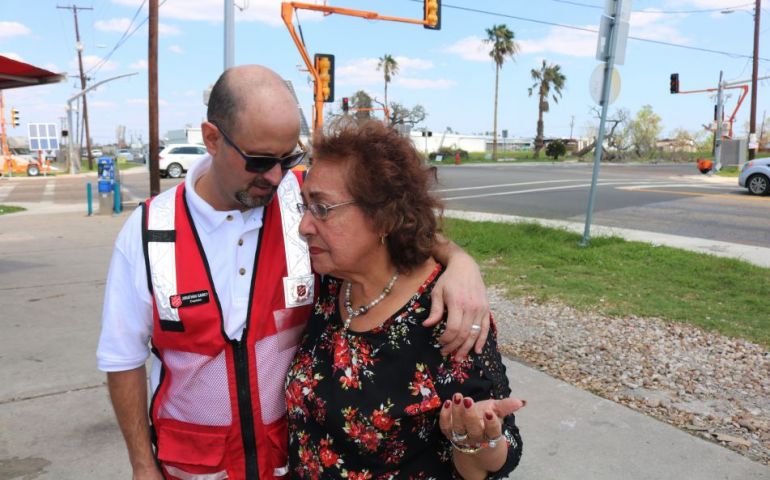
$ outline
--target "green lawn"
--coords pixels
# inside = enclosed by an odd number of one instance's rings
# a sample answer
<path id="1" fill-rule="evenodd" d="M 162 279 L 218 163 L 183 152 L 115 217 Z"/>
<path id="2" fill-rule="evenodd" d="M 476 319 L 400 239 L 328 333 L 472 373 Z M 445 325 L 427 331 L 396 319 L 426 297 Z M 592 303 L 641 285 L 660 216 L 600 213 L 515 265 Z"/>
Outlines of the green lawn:
<path id="1" fill-rule="evenodd" d="M 0 205 L 0 215 L 2 215 L 17 212 L 26 210 L 25 208 L 16 206 Z"/>
<path id="2" fill-rule="evenodd" d="M 505 286 L 510 296 L 534 295 L 538 300 L 556 299 L 580 309 L 595 309 L 607 315 L 655 317 L 692 324 L 731 336 L 741 337 L 770 347 L 770 312 L 766 287 L 770 284 L 770 270 L 754 266 L 744 262 L 615 238 L 600 237 L 592 239 L 589 248 L 578 247 L 580 235 L 532 224 L 502 224 L 445 219 L 445 230 L 447 235 L 477 258 L 486 274 L 488 283 Z"/>

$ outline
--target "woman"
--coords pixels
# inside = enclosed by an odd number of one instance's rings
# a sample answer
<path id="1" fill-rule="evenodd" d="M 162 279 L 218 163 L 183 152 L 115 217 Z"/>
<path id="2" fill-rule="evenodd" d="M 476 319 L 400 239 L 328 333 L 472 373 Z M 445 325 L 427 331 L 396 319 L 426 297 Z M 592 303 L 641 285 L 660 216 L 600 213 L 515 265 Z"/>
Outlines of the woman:
<path id="1" fill-rule="evenodd" d="M 432 176 L 409 140 L 374 120 L 360 125 L 348 124 L 314 140 L 314 163 L 302 188 L 305 203 L 297 206 L 304 213 L 299 230 L 307 239 L 314 271 L 325 275 L 314 314 L 287 378 L 290 449 L 290 475 L 294 478 L 400 479 L 503 478 L 518 464 L 523 446 L 512 413 L 524 402 L 508 398 L 510 391 L 493 330 L 482 352 L 460 361 L 441 354 L 438 339 L 442 329 L 421 327 L 430 307 L 432 287 L 444 269 L 431 256 L 438 227 L 434 211 L 440 204 L 428 194 Z"/>

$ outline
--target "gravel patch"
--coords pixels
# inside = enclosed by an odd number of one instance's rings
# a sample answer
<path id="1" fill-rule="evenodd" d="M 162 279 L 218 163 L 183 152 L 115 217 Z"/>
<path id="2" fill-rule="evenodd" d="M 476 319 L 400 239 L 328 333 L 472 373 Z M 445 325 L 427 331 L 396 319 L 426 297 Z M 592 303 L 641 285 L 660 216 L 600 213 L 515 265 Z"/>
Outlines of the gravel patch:
<path id="1" fill-rule="evenodd" d="M 575 386 L 647 414 L 696 435 L 718 443 L 766 465 L 770 465 L 770 351 L 750 342 L 704 331 L 690 325 L 668 322 L 654 318 L 622 318 L 608 317 L 595 312 L 578 311 L 557 302 L 538 303 L 530 297 L 507 300 L 502 290 L 489 289 L 490 302 L 497 321 L 500 350 L 505 354 Z"/>

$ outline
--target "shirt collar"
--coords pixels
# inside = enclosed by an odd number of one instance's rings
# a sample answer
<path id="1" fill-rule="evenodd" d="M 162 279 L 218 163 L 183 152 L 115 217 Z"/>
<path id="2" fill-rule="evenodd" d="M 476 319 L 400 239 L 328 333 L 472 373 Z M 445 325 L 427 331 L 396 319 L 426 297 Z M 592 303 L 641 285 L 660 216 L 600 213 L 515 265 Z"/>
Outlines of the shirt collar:
<path id="1" fill-rule="evenodd" d="M 219 211 L 215 209 L 195 191 L 195 185 L 198 179 L 211 168 L 212 160 L 211 155 L 205 154 L 195 161 L 188 171 L 185 180 L 186 199 L 196 224 L 208 234 L 215 230 L 224 223 L 229 215 L 239 219 L 243 219 L 245 231 L 261 228 L 264 207 L 260 206 L 242 212 L 238 210 Z"/>

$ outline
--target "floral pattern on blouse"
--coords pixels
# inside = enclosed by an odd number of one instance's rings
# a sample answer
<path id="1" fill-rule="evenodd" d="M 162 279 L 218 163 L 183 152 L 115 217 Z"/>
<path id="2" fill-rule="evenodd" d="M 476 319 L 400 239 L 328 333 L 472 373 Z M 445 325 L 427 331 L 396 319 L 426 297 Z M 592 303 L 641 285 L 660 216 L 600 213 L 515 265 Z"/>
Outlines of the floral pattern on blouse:
<path id="1" fill-rule="evenodd" d="M 442 403 L 457 391 L 478 401 L 491 398 L 503 398 L 510 395 L 505 369 L 496 346 L 495 330 L 491 328 L 484 351 L 480 356 L 473 354 L 461 362 L 441 355 L 439 339 L 445 327 L 429 328 L 420 325 L 429 315 L 431 290 L 444 268 L 439 265 L 408 302 L 381 325 L 367 332 L 354 332 L 346 329 L 339 312 L 337 299 L 342 281 L 328 276 L 323 279 L 320 296 L 287 378 L 286 397 L 289 421 L 289 477 L 301 479 L 391 479 L 422 480 L 458 478 L 451 459 L 452 448 L 438 428 L 438 418 Z M 510 415 L 502 426 L 510 447 L 506 465 L 489 478 L 505 478 L 518 464 L 522 445 L 514 417 Z"/>

